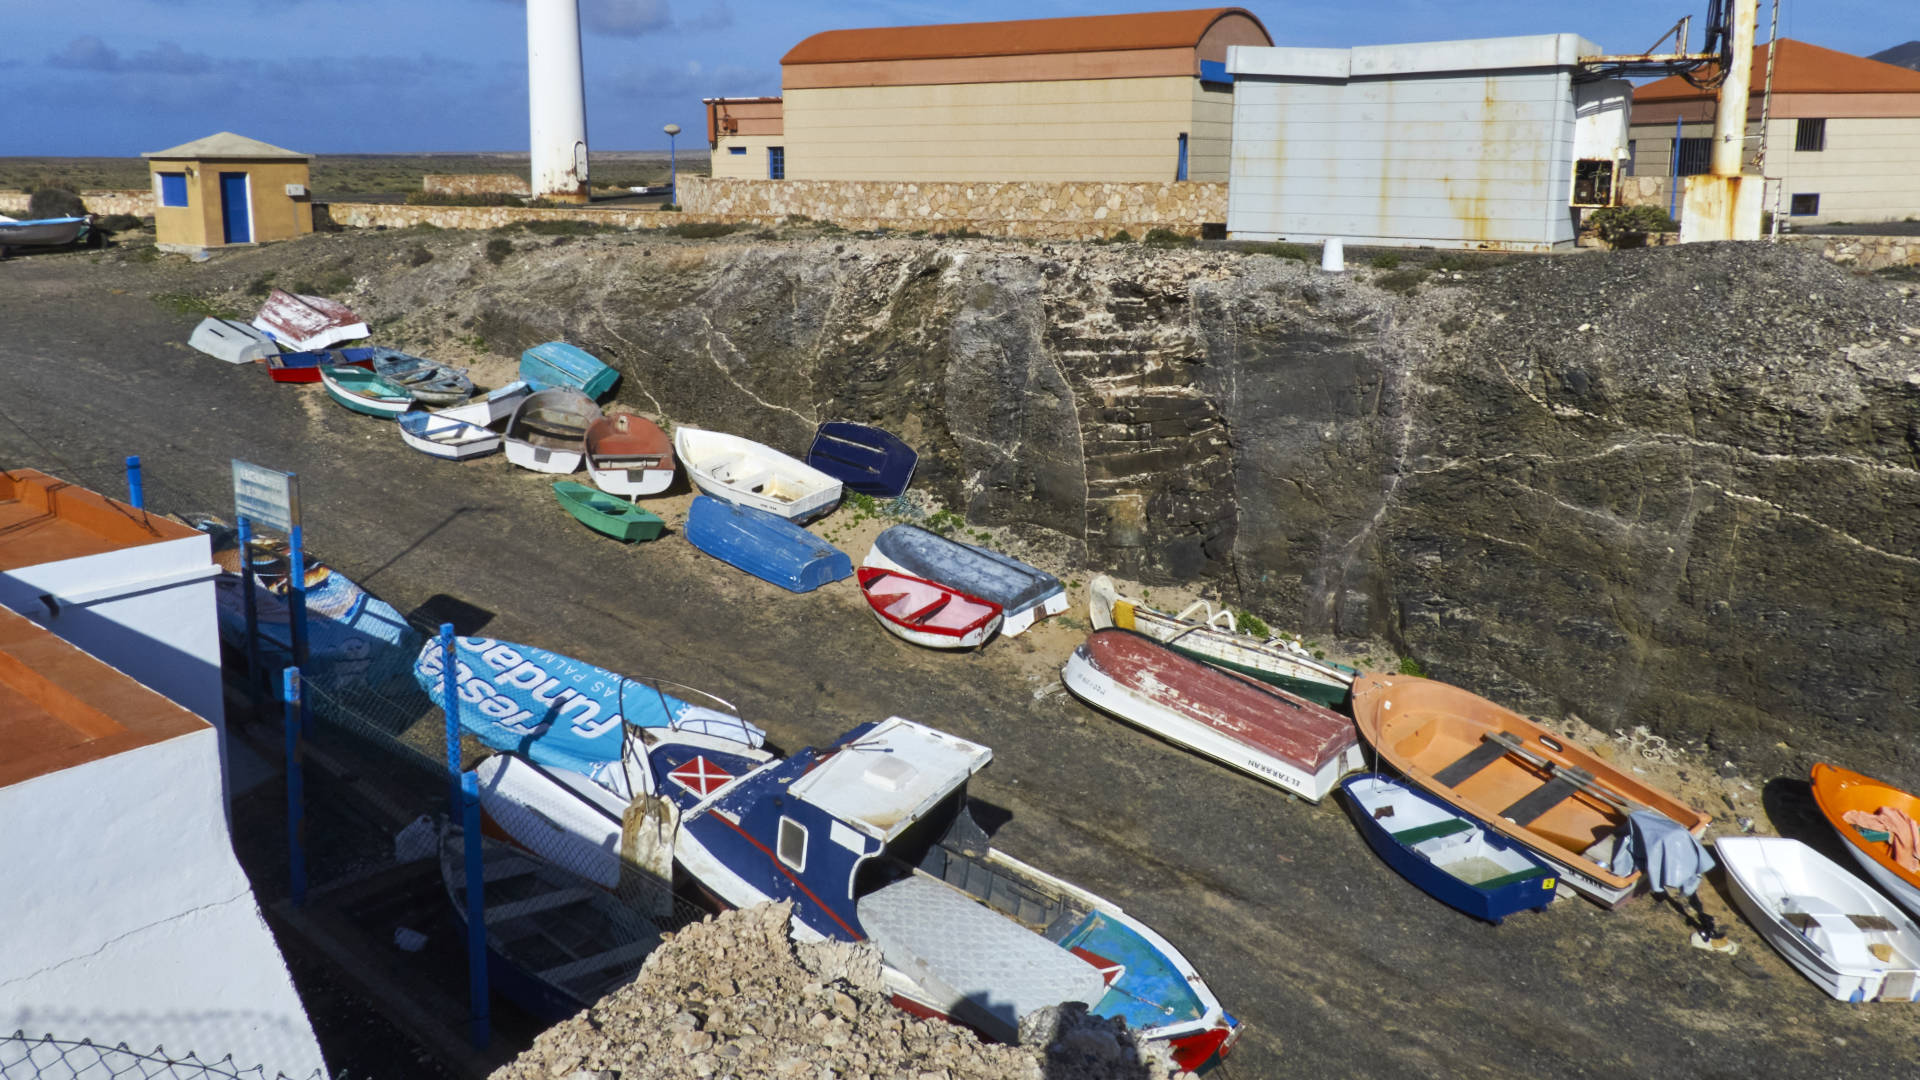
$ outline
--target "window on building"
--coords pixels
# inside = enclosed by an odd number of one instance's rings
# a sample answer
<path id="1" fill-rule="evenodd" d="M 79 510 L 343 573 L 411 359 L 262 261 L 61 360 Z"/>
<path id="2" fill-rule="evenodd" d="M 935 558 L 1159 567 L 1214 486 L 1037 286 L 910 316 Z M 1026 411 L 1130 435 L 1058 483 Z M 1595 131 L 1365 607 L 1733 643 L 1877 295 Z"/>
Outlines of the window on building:
<path id="1" fill-rule="evenodd" d="M 1820 194 L 1795 194 L 1791 196 L 1790 205 L 1790 215 L 1795 216 L 1815 216 L 1819 214 Z"/>
<path id="2" fill-rule="evenodd" d="M 188 193 L 185 172 L 175 173 L 162 172 L 158 174 L 160 190 L 160 205 L 171 207 L 184 207 L 188 205 Z"/>
<path id="3" fill-rule="evenodd" d="M 1627 152 L 1622 175 L 1631 176 L 1636 175 L 1635 166 L 1637 155 L 1637 140 L 1630 139 L 1627 144 Z"/>
<path id="4" fill-rule="evenodd" d="M 1175 180 L 1184 181 L 1189 179 L 1188 173 L 1189 153 L 1189 138 L 1187 133 L 1180 133 L 1178 137 L 1176 175 Z"/>
<path id="5" fill-rule="evenodd" d="M 729 148 L 729 154 L 743 156 L 747 153 L 747 148 L 743 146 L 734 146 Z"/>
<path id="6" fill-rule="evenodd" d="M 791 819 L 783 816 L 780 821 L 778 837 L 778 856 L 781 862 L 801 873 L 805 871 L 808 835 L 806 827 Z"/>
<path id="7" fill-rule="evenodd" d="M 1679 138 L 1676 142 L 1677 175 L 1683 176 L 1707 174 L 1711 171 L 1712 138 L 1701 138 Z"/>
<path id="8" fill-rule="evenodd" d="M 784 179 L 784 147 L 775 146 L 768 148 L 768 173 L 769 179 L 778 180 Z"/>
<path id="9" fill-rule="evenodd" d="M 1819 152 L 1825 149 L 1825 126 L 1826 122 L 1825 118 L 1816 119 L 1802 118 L 1797 121 L 1796 141 L 1795 150 L 1801 152 Z"/>

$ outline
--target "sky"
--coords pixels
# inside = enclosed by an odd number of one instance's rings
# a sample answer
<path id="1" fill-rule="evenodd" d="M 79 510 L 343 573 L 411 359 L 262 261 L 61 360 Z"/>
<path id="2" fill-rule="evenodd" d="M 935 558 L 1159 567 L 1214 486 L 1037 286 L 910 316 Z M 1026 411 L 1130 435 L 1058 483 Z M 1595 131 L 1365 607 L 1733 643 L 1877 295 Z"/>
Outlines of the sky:
<path id="1" fill-rule="evenodd" d="M 525 150 L 528 144 L 524 0 L 0 0 L 0 156 L 120 156 L 161 149 L 225 129 L 311 154 Z M 825 29 L 1095 14 L 1200 6 L 1192 0 L 978 0 L 963 6 L 900 0 L 581 0 L 590 147 L 596 150 L 666 149 L 662 125 L 678 123 L 682 149 L 704 150 L 703 97 L 778 94 L 780 56 L 801 38 Z M 1324 47 L 1562 32 L 1578 33 L 1615 52 L 1643 51 L 1683 15 L 1694 14 L 1697 46 L 1706 0 L 1615 0 L 1611 3 L 1521 0 L 1296 0 L 1289 4 L 1249 3 L 1278 44 Z M 1780 35 L 1863 55 L 1920 37 L 1920 0 L 1781 0 Z M 1762 0 L 1762 38 L 1772 0 Z"/>

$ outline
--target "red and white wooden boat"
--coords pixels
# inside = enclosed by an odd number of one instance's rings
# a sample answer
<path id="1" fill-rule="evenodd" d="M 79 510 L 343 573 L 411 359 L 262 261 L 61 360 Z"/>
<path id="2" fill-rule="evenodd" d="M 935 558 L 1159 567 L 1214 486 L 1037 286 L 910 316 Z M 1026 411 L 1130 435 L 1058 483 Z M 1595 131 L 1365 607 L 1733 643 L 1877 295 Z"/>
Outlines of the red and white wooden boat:
<path id="1" fill-rule="evenodd" d="M 1075 695 L 1100 709 L 1315 802 L 1325 797 L 1341 776 L 1364 767 L 1354 722 L 1317 704 L 1246 677 L 1190 659 L 1135 632 L 1109 628 L 1094 632 L 1071 656 L 1063 669 L 1062 680 Z"/>
<path id="2" fill-rule="evenodd" d="M 931 648 L 962 649 L 980 646 L 1000 627 L 1003 615 L 1001 606 L 933 581 L 887 569 L 862 566 L 857 572 L 861 590 L 874 614 L 887 630 L 907 641 Z"/>

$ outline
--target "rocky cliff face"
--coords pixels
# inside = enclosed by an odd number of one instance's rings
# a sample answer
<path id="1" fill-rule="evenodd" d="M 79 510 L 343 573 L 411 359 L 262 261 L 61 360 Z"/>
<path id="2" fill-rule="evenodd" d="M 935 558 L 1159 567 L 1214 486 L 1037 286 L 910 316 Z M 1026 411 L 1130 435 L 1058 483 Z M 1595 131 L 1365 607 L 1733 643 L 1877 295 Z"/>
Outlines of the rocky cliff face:
<path id="1" fill-rule="evenodd" d="M 1639 723 L 1739 754 L 1787 741 L 1834 750 L 1857 742 L 1884 756 L 1920 722 L 1914 629 L 1920 571 L 1920 303 L 1798 251 L 1754 244 L 1530 259 L 1431 275 L 1408 296 L 1377 288 L 1375 270 L 1337 278 L 1284 259 L 1227 252 L 836 238 L 700 244 L 605 238 L 559 248 L 523 244 L 497 271 L 450 257 L 391 275 L 375 305 L 455 319 L 502 352 L 565 336 L 623 369 L 622 398 L 680 423 L 719 426 L 797 451 L 820 419 L 847 418 L 888 426 L 922 449 L 921 483 L 976 524 L 1006 525 L 1067 563 L 1153 581 L 1207 581 L 1236 602 L 1310 633 L 1385 638 L 1440 677 L 1535 710 L 1573 710 L 1603 729 Z"/>

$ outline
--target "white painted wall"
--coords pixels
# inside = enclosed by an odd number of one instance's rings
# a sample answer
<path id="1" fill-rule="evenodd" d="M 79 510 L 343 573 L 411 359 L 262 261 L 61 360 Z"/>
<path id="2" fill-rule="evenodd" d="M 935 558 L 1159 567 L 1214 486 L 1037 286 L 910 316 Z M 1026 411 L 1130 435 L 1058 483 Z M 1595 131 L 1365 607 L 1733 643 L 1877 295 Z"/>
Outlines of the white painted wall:
<path id="1" fill-rule="evenodd" d="M 1575 133 L 1575 105 L 1571 79 L 1573 59 L 1599 49 L 1572 34 L 1371 47 L 1352 50 L 1234 47 L 1227 61 L 1236 78 L 1228 228 L 1234 238 L 1317 241 L 1336 236 L 1360 244 L 1541 249 L 1572 244 L 1575 232 L 1569 201 Z"/>
<path id="2" fill-rule="evenodd" d="M 223 762 L 226 742 L 220 652 L 210 540 L 203 534 L 0 572 L 0 604 L 30 619 L 204 719 L 219 732 Z M 63 603 L 57 616 L 39 599 L 44 593 L 81 602 Z"/>
<path id="3" fill-rule="evenodd" d="M 0 1028 L 149 1050 L 158 1043 L 178 1057 L 190 1051 L 207 1061 L 231 1054 L 240 1065 L 262 1064 L 298 1080 L 325 1068 L 316 1039 L 278 949 L 231 848 L 221 798 L 216 732 L 204 729 L 0 789 L 0 907 L 8 922 L 0 957 Z"/>

